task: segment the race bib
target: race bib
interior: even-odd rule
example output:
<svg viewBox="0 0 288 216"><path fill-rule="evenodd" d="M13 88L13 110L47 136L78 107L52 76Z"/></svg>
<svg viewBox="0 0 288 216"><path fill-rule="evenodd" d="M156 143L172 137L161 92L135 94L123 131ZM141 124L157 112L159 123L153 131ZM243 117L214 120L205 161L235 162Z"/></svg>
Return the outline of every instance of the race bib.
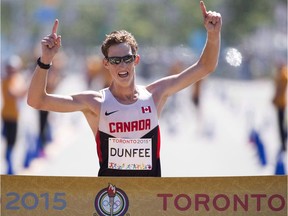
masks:
<svg viewBox="0 0 288 216"><path fill-rule="evenodd" d="M151 139L131 139L113 138L109 138L108 162L108 169L129 170L152 170L152 143Z"/></svg>

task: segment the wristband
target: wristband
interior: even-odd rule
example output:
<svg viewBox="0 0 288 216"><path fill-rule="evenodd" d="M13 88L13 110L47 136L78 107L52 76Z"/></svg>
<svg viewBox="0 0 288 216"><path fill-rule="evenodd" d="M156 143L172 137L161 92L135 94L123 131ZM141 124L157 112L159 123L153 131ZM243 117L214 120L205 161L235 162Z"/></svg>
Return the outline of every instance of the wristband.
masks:
<svg viewBox="0 0 288 216"><path fill-rule="evenodd" d="M42 63L40 59L41 58L40 56L37 60L37 64L41 69L45 69L48 70L51 66L53 64L46 64Z"/></svg>

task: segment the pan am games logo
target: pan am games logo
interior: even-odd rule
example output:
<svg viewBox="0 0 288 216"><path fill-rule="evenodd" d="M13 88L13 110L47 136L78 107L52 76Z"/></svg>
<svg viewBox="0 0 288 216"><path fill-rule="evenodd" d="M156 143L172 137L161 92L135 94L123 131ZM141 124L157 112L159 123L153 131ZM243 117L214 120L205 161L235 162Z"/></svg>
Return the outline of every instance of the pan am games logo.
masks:
<svg viewBox="0 0 288 216"><path fill-rule="evenodd" d="M101 190L97 195L94 202L95 208L97 212L100 216L124 216L128 209L129 205L129 201L127 196L125 192L119 188L116 188L115 185L109 184L108 183L108 187Z"/></svg>

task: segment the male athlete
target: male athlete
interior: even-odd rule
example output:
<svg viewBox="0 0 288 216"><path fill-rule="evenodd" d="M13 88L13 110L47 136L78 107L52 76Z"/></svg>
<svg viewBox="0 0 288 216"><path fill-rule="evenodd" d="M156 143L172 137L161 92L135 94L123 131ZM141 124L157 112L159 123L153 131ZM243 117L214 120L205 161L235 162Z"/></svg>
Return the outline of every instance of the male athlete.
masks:
<svg viewBox="0 0 288 216"><path fill-rule="evenodd" d="M206 44L198 61L179 74L169 76L156 81L146 86L135 85L136 75L135 69L140 61L140 57L137 53L138 45L132 34L124 30L113 32L106 36L101 49L104 56L103 63L113 79L110 86L100 91L87 91L71 95L63 95L47 94L46 89L46 77L53 58L61 46L61 36L57 32L59 21L55 21L51 34L42 39L42 56L38 59L36 68L30 86L28 96L28 104L37 109L59 112L67 112L82 111L96 139L98 156L100 165L99 176L161 176L160 157L160 137L158 119L168 97L198 81L214 71L217 66L220 46L222 20L219 13L208 11L201 0L200 5L207 34Z"/></svg>

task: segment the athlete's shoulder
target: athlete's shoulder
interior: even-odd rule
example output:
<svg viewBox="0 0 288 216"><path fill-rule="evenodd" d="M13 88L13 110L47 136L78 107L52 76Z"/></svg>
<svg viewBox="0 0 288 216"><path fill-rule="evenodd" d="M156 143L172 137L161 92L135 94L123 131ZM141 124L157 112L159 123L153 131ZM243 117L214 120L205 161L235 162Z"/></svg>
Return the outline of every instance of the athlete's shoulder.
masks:
<svg viewBox="0 0 288 216"><path fill-rule="evenodd" d="M74 95L74 99L80 103L85 105L85 109L82 109L82 110L88 119L89 118L90 120L95 117L93 117L92 118L91 115L92 112L93 114L92 116L95 114L96 114L97 117L99 113L103 99L102 93L98 91L94 91L88 90L87 91L83 91L78 94ZM90 116L90 117L88 117L87 116Z"/></svg>
<svg viewBox="0 0 288 216"><path fill-rule="evenodd" d="M75 95L74 96L83 98L86 102L86 100L91 100L95 101L100 102L102 101L103 95L101 92L102 91L98 91L86 90L87 91L83 91Z"/></svg>
<svg viewBox="0 0 288 216"><path fill-rule="evenodd" d="M101 97L102 96L101 91L85 90L87 91L83 91L79 94L89 96Z"/></svg>
<svg viewBox="0 0 288 216"><path fill-rule="evenodd" d="M157 92L161 92L161 84L160 80L157 80L151 83L146 86L145 85L145 89L153 95L157 93Z"/></svg>

